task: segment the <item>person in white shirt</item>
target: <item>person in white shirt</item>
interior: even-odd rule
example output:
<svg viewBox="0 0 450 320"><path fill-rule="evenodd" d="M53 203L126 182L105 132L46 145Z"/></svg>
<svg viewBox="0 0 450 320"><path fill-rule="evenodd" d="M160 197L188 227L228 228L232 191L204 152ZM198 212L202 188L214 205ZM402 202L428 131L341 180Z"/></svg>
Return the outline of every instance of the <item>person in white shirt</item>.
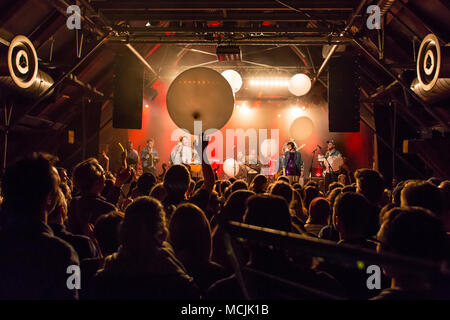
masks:
<svg viewBox="0 0 450 320"><path fill-rule="evenodd" d="M337 181L337 180L341 167L344 163L342 155L336 148L335 140L327 140L328 147L328 151L325 153L324 158L325 159L324 163L326 175L325 176L325 190L327 191L330 183Z"/></svg>
<svg viewBox="0 0 450 320"><path fill-rule="evenodd" d="M175 147L171 154L171 159L173 164L190 164L192 161L192 148L190 147L189 138L186 136L182 136L179 142Z"/></svg>

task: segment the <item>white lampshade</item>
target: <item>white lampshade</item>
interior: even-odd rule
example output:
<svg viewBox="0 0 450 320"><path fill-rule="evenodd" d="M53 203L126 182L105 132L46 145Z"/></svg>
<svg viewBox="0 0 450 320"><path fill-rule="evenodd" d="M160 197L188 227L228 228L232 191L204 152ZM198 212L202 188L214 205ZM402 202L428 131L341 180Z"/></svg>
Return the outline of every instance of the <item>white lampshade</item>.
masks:
<svg viewBox="0 0 450 320"><path fill-rule="evenodd" d="M289 81L288 89L293 95L297 96L301 96L307 94L311 88L311 79L306 75L301 73L299 74L294 74Z"/></svg>
<svg viewBox="0 0 450 320"><path fill-rule="evenodd" d="M221 73L223 77L227 80L233 90L234 93L238 92L240 89L242 85L242 79L239 73L233 70L226 70Z"/></svg>

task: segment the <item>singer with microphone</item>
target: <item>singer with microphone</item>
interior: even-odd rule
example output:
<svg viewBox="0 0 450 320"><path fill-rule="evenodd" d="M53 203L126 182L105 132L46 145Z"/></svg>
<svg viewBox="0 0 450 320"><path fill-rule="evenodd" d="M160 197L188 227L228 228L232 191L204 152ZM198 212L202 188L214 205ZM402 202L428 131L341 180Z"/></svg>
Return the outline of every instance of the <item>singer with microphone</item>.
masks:
<svg viewBox="0 0 450 320"><path fill-rule="evenodd" d="M294 182L298 182L299 178L302 174L303 164L302 158L300 153L297 149L294 142L290 141L287 144L287 149L288 149L285 153L284 158L284 162L285 174L288 178L291 184Z"/></svg>

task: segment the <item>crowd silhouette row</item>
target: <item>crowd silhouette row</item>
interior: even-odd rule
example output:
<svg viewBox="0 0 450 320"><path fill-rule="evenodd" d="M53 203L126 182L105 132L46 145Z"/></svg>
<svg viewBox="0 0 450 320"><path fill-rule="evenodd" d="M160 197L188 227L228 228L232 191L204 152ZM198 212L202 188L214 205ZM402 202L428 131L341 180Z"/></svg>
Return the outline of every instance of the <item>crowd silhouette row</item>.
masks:
<svg viewBox="0 0 450 320"><path fill-rule="evenodd" d="M96 159L90 158L76 165L69 176L66 169L58 167L55 157L41 153L35 153L8 166L1 182L2 199L0 215L0 299L134 299L171 300L314 299L332 296L354 299L448 299L449 282L434 274L414 274L405 269L384 266L380 289L368 289L366 282L368 276L365 271L347 267L323 258L252 241L232 239L236 257L243 266L241 279L230 261L226 225L230 221L300 234L312 239L322 239L345 245L372 250L381 254L385 252L437 262L448 261L448 233L450 229L450 182L437 179L403 181L387 188L380 173L370 169L360 169L354 172L354 181L347 181L347 185L334 181L325 192L312 180L304 185L292 184L284 177L270 183L264 175L257 175L249 186L245 181L230 179L218 180L208 164L202 163L203 178L195 181L191 178L188 168L182 165L172 165L160 182L150 172L137 177L126 164L115 174L105 171ZM69 265L79 265L81 272L81 289L70 289L67 284ZM303 287L316 289L314 295Z"/></svg>

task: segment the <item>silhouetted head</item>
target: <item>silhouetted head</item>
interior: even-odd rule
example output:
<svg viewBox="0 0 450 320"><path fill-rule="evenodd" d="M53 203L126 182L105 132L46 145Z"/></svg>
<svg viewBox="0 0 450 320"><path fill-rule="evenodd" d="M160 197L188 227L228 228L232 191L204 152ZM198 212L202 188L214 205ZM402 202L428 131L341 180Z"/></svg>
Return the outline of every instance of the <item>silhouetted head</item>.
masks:
<svg viewBox="0 0 450 320"><path fill-rule="evenodd" d="M137 183L137 187L139 191L140 194L144 196L148 196L150 192L150 191L154 186L156 184L156 180L155 176L151 173L143 173L138 179Z"/></svg>
<svg viewBox="0 0 450 320"><path fill-rule="evenodd" d="M438 187L430 182L424 181L412 181L407 183L406 184L401 193L401 206L414 206L421 207L427 209L431 211L438 216L440 216L442 212L443 206L443 201L441 193Z"/></svg>
<svg viewBox="0 0 450 320"><path fill-rule="evenodd" d="M290 205L293 199L293 189L290 184L283 181L277 181L272 187L270 192L273 196L274 195L280 196L285 199L288 204L289 205Z"/></svg>
<svg viewBox="0 0 450 320"><path fill-rule="evenodd" d="M125 216L121 226L120 235L120 242L125 252L133 256L146 256L151 255L162 246L163 241L165 241L168 233L166 225L166 221L164 209L159 201L150 197L139 197L132 202L125 210Z"/></svg>
<svg viewBox="0 0 450 320"><path fill-rule="evenodd" d="M3 209L11 215L28 217L31 219L45 220L45 213L52 212L56 204L60 181L59 175L56 169L53 165L56 161L56 158L50 155L41 153L34 153L30 156L22 159L7 167L2 180Z"/></svg>
<svg viewBox="0 0 450 320"><path fill-rule="evenodd" d="M100 216L95 223L94 230L94 235L100 247L102 253L105 257L117 251L119 246L119 232L121 224L124 218L124 213L119 211L115 211L110 213Z"/></svg>
<svg viewBox="0 0 450 320"><path fill-rule="evenodd" d="M371 204L377 204L381 199L383 193L384 187L383 179L380 173L374 170L368 169L360 169L355 172L354 176L356 181L357 192L362 194L368 199Z"/></svg>
<svg viewBox="0 0 450 320"><path fill-rule="evenodd" d="M360 194L352 192L347 192L339 195L335 201L333 211L333 222L335 227L339 232L341 236L341 239L360 238L365 238L370 217L370 205L366 198Z"/></svg>
<svg viewBox="0 0 450 320"><path fill-rule="evenodd" d="M255 194L254 192L246 190L238 190L233 192L230 196L226 202L222 211L220 215L222 219L227 220L231 220L239 222L243 222L243 218L246 208L246 202L248 198Z"/></svg>
<svg viewBox="0 0 450 320"><path fill-rule="evenodd" d="M266 191L267 185L267 181L268 181L266 176L259 174L255 176L249 188L251 190L255 192L256 193L263 193Z"/></svg>
<svg viewBox="0 0 450 320"><path fill-rule="evenodd" d="M209 223L203 211L198 207L193 204L187 203L178 206L174 213L172 215L169 225L169 241L172 245L177 256L184 262L187 260L191 262L207 262L210 260L211 252L211 232Z"/></svg>
<svg viewBox="0 0 450 320"><path fill-rule="evenodd" d="M309 214L307 223L314 224L323 225L327 225L330 214L330 207L329 203L326 198L320 197L316 197L318 198L313 199L309 207Z"/></svg>
<svg viewBox="0 0 450 320"><path fill-rule="evenodd" d="M174 165L169 168L164 177L164 186L169 196L172 196L178 198L183 198L185 194L188 189L190 181L190 175L188 171L185 166L181 165Z"/></svg>
<svg viewBox="0 0 450 320"><path fill-rule="evenodd" d="M75 188L82 194L100 194L104 188L105 180L105 171L95 158L90 158L77 164L73 170L72 174L72 178Z"/></svg>

